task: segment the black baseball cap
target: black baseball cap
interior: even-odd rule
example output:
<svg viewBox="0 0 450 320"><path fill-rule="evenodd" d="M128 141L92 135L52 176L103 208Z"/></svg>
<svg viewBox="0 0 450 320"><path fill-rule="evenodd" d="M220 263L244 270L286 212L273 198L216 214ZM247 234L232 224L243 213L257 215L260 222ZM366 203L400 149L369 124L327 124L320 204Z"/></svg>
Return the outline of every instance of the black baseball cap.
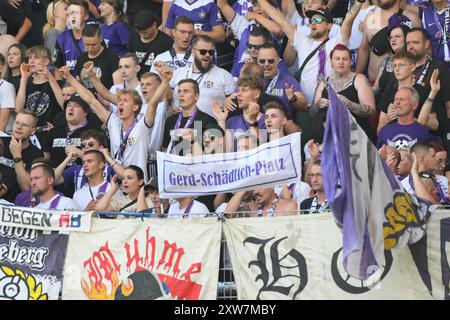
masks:
<svg viewBox="0 0 450 320"><path fill-rule="evenodd" d="M329 11L328 9L318 9L316 10L309 10L305 12L305 13L308 18L312 18L315 15L320 15L329 23L333 23L333 17Z"/></svg>
<svg viewBox="0 0 450 320"><path fill-rule="evenodd" d="M88 112L89 110L89 105L79 96L80 95L76 93L72 95L68 100L64 102L64 109L66 109L69 102L75 102L81 106L85 112Z"/></svg>

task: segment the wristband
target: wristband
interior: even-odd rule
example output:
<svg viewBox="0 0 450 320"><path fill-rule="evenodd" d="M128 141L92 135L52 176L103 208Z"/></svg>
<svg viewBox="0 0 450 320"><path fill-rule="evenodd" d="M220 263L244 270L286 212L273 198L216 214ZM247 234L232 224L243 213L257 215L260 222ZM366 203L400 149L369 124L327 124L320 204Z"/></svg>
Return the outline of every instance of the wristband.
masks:
<svg viewBox="0 0 450 320"><path fill-rule="evenodd" d="M251 127L259 127L259 125L258 121L253 122L255 123L250 124Z"/></svg>
<svg viewBox="0 0 450 320"><path fill-rule="evenodd" d="M363 3L367 0L357 0L357 2L362 3Z"/></svg>
<svg viewBox="0 0 450 320"><path fill-rule="evenodd" d="M289 100L290 103L295 103L297 100L297 98L294 94L293 99Z"/></svg>
<svg viewBox="0 0 450 320"><path fill-rule="evenodd" d="M429 98L426 99L432 102L434 101L434 98L427 97Z"/></svg>

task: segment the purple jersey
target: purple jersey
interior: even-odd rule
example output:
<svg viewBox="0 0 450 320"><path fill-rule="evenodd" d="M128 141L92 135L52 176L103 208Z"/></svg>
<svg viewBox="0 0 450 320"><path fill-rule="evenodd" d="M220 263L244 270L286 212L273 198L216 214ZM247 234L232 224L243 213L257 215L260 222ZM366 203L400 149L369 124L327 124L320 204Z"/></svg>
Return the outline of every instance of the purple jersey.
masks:
<svg viewBox="0 0 450 320"><path fill-rule="evenodd" d="M300 86L296 79L292 77L285 73L279 71L277 75L274 78L265 80L266 88L266 93L270 95L274 96L280 99L286 107L288 112L288 116L292 116L294 110L291 104L288 100L285 90L285 83L289 88L293 86L295 92L300 91Z"/></svg>
<svg viewBox="0 0 450 320"><path fill-rule="evenodd" d="M237 140L240 135L244 134L249 132L250 127L251 127L249 122L248 122L244 119L243 115L239 115L231 117L227 120L226 125L227 130L232 130L234 145L234 150L237 151ZM265 118L263 114L258 120L258 128L261 129L265 129Z"/></svg>
<svg viewBox="0 0 450 320"><path fill-rule="evenodd" d="M388 124L379 131L377 142L377 148L379 149L382 145L386 144L394 147L398 149L403 148L409 148L417 142L420 141L428 141L432 140L427 127L423 126L416 122L408 125L401 125L397 123Z"/></svg>
<svg viewBox="0 0 450 320"><path fill-rule="evenodd" d="M240 15L245 16L248 12L252 12L253 10L253 5L251 1L245 0L239 0L234 3L233 7L232 7L235 12Z"/></svg>
<svg viewBox="0 0 450 320"><path fill-rule="evenodd" d="M129 43L131 34L127 26L121 22L116 22L108 26L109 25L103 24L101 27L101 33L106 45L109 50L115 53L120 57L129 52L127 48L127 44Z"/></svg>
<svg viewBox="0 0 450 320"><path fill-rule="evenodd" d="M431 39L433 50L433 58L438 61L445 62L445 57L444 46L448 46L450 52L450 39L448 39L448 35L450 27L450 8L448 5L443 12L437 13L434 5L431 5L421 10L422 24L427 33ZM444 35L447 30L447 39ZM448 55L448 59L450 58L450 54L446 54ZM446 21L446 16L447 14L447 24Z"/></svg>
<svg viewBox="0 0 450 320"><path fill-rule="evenodd" d="M63 174L65 187L69 187L73 186L75 191L76 191L88 184L88 178L84 175L84 171L81 165L74 165L64 170ZM111 178L116 174L112 167L108 164L105 164L103 172L103 177L109 182L111 182Z"/></svg>
<svg viewBox="0 0 450 320"><path fill-rule="evenodd" d="M74 36L72 30L67 30L60 34L57 39L55 53L56 57L55 66L59 68L65 65L67 65L72 75L76 76L75 68L77 59L85 50L83 42L81 39L77 40Z"/></svg>
<svg viewBox="0 0 450 320"><path fill-rule="evenodd" d="M166 22L167 27L173 29L174 27L174 21L176 17L180 16L184 16L188 17L194 21L194 27L196 30L211 31L213 27L219 25L223 25L223 22L220 11L214 1L208 0L199 0L189 3L185 0L178 0L173 3L170 9L168 16L167 23Z"/></svg>

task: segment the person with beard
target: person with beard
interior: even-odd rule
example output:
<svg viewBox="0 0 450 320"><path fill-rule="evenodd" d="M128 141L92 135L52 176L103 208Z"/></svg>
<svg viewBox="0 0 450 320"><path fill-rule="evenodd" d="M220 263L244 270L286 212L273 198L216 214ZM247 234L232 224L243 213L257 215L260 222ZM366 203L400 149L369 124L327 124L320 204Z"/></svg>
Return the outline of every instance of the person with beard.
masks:
<svg viewBox="0 0 450 320"><path fill-rule="evenodd" d="M320 213L330 208L327 202L325 193L321 168L321 160L317 160L313 162L307 175L310 180L311 187L314 194L314 196L310 198L306 199L301 202L300 209L302 213L306 213L313 214Z"/></svg>
<svg viewBox="0 0 450 320"><path fill-rule="evenodd" d="M275 193L274 188L265 188L263 189L258 189L253 191L253 200L250 204L250 217L278 216L286 216L298 213L297 212L297 207L296 203L291 200L284 199L278 198ZM228 206L227 210L231 209Z"/></svg>
<svg viewBox="0 0 450 320"><path fill-rule="evenodd" d="M55 178L53 169L50 165L44 164L38 164L31 169L30 174L31 191L34 198L39 198L39 204L31 203L31 207L42 209L65 210L76 210L77 207L73 200L55 192L54 185Z"/></svg>
<svg viewBox="0 0 450 320"><path fill-rule="evenodd" d="M235 53L231 73L236 79L239 75L240 70L246 61L256 62L258 51L261 46L271 41L276 44L284 35L279 25L269 19L266 13L261 8L256 0L253 0L252 11L247 13L245 17L236 13L226 0L219 0L217 3L235 36L239 41L239 45ZM283 63L284 72L288 72L287 68Z"/></svg>
<svg viewBox="0 0 450 320"><path fill-rule="evenodd" d="M262 8L269 14L270 18L280 25L291 43L297 52L299 69L295 74L295 78L299 79L300 85L305 96L308 105L312 104L316 87L321 78L325 77L331 74L331 69L329 53L337 44L345 44L349 41L353 22L361 8L362 2L356 2L345 18L341 28L341 32L331 39L329 33L332 27L333 18L327 9L309 10L305 13L309 19L310 36L305 36L298 32L296 29L282 13L276 9L266 0L260 0L259 2Z"/></svg>
<svg viewBox="0 0 450 320"><path fill-rule="evenodd" d="M378 0L379 7L376 8L366 16L363 25L363 38L358 53L358 58L356 68L356 73L364 73L368 66L367 72L369 81L374 82L378 74L380 62L388 55L389 47L389 42L387 41L389 34L389 27L395 26L402 23L410 26L408 27L419 27L421 24L419 17L415 14L407 10L400 9L401 0Z"/></svg>
<svg viewBox="0 0 450 320"><path fill-rule="evenodd" d="M192 45L192 51L194 58L194 63L190 66L186 66L176 70L170 84L172 89L176 92L178 82L183 79L192 79L198 83L200 94L197 106L201 111L213 116L212 105L214 101L218 101L223 104L227 96L233 93L234 89L234 80L231 74L224 69L213 65L213 58L216 52L214 43L210 37L202 35L193 38ZM178 104L176 95L173 103Z"/></svg>
<svg viewBox="0 0 450 320"><path fill-rule="evenodd" d="M3 180L7 184L8 191L5 197L8 201L13 201L16 195L21 191L28 189L30 185L29 175L27 171L31 168L32 161L36 158L44 157L42 152L29 141L30 136L34 134L36 130L37 117L30 110L21 110L17 115L13 125L11 137L5 137L1 138L5 147L4 153L0 158L0 170Z"/></svg>
<svg viewBox="0 0 450 320"><path fill-rule="evenodd" d="M422 25L431 40L433 57L435 60L446 63L447 67L450 71L450 41L449 37L450 19L450 4L445 0L431 0L426 7L420 6L408 6L408 9L411 9L422 18Z"/></svg>
<svg viewBox="0 0 450 320"><path fill-rule="evenodd" d="M86 25L86 22L89 17L89 8L87 2L82 0L70 0L67 9L67 21L70 28L59 35L56 42L55 55L55 66L58 68L67 65L72 75L76 75L75 67L76 65L77 59L85 50L82 39L82 32Z"/></svg>

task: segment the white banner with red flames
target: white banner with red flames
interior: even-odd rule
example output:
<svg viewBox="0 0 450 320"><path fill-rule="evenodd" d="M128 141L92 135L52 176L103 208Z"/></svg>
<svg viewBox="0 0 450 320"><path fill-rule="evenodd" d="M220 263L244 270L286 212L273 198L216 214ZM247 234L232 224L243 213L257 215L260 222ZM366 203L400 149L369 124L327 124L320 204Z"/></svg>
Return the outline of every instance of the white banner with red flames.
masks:
<svg viewBox="0 0 450 320"><path fill-rule="evenodd" d="M97 300L186 299L190 300L205 299L216 299L217 292L221 231L221 223L217 218L195 219L152 219L143 221L139 219L119 220L98 219L92 218L91 233L72 233L68 245L64 274L62 300L87 299Z"/></svg>

